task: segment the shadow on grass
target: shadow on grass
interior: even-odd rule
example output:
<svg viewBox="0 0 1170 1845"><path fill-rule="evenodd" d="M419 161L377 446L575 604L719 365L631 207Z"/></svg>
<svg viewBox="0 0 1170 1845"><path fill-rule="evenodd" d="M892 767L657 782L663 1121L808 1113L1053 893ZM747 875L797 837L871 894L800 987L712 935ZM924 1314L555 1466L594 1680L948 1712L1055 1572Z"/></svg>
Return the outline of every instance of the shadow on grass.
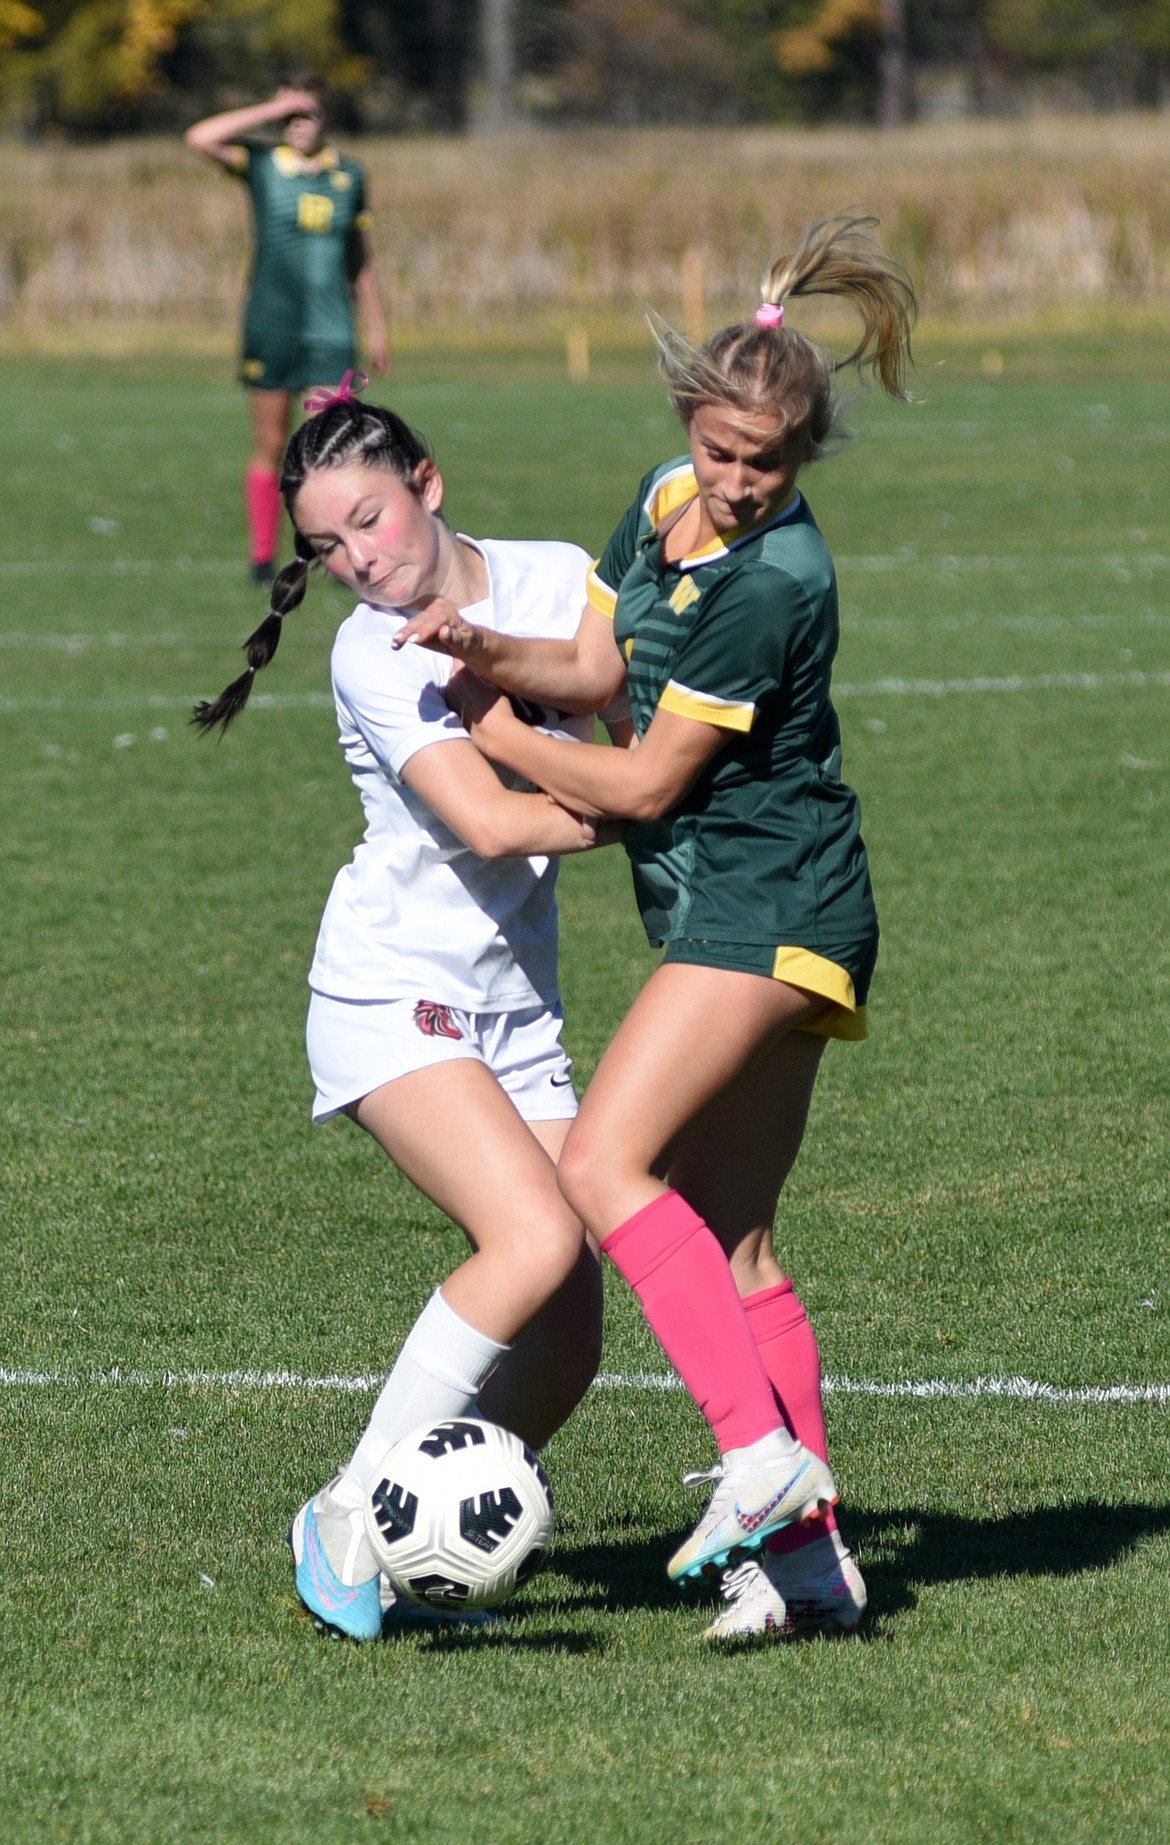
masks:
<svg viewBox="0 0 1170 1845"><path fill-rule="evenodd" d="M507 1619L508 1610L502 1610L498 1626L476 1628L442 1627L426 1636L426 1650L430 1652L459 1653L470 1652L480 1656L486 1651L504 1651L515 1654L562 1656L583 1656L599 1654L606 1650L609 1641L603 1633L560 1630L541 1633L528 1633L521 1631ZM540 1618L545 1611L525 1608L524 1613L526 1619ZM555 1612L564 1612L562 1604Z"/></svg>
<svg viewBox="0 0 1170 1845"><path fill-rule="evenodd" d="M1170 1532L1170 1507L1133 1504L1110 1505L1092 1501L1031 1508L997 1518L970 1518L913 1508L873 1513L851 1509L845 1520L849 1540L863 1564L870 1596L870 1619L893 1616L916 1607L918 1590L937 1584L998 1578L1067 1577L1115 1567L1144 1539Z"/></svg>
<svg viewBox="0 0 1170 1845"><path fill-rule="evenodd" d="M1080 1502L1062 1506L1035 1507L1002 1517L971 1518L914 1508L869 1513L851 1506L842 1516L844 1533L864 1568L870 1599L867 1626L914 1609L920 1589L946 1582L1012 1577L1070 1576L1114 1567L1145 1538L1170 1532L1170 1507ZM668 1533L649 1539L617 1537L612 1544L576 1545L562 1541L554 1554L553 1570L572 1587L556 1599L560 1611L612 1611L674 1609L696 1601L696 1590L683 1595L665 1576L665 1562L678 1540ZM707 1588L698 1592L706 1603L714 1598Z"/></svg>

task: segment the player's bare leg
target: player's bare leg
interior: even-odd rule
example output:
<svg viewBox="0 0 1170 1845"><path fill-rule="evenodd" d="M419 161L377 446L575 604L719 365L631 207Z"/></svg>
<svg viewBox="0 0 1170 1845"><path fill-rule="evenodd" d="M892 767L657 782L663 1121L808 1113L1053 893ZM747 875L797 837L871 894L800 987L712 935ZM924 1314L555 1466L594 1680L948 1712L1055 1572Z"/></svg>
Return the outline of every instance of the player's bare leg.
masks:
<svg viewBox="0 0 1170 1845"><path fill-rule="evenodd" d="M597 1237L605 1236L666 1190L656 1174L667 1151L772 1040L782 1037L823 1010L824 1000L787 984L757 975L668 962L656 970L638 994L603 1057L567 1137L559 1168L562 1188L574 1208Z"/></svg>
<svg viewBox="0 0 1170 1845"><path fill-rule="evenodd" d="M351 1112L408 1178L466 1233L473 1252L443 1283L442 1293L449 1306L490 1338L509 1345L569 1279L581 1253L584 1235L579 1221L560 1194L551 1157L487 1068L470 1058L448 1061L404 1076L364 1097Z"/></svg>
<svg viewBox="0 0 1170 1845"><path fill-rule="evenodd" d="M819 1515L837 1496L827 1465L787 1430L753 1339L724 1253L709 1228L680 1193L657 1176L686 1126L717 1098L767 1045L817 1015L824 999L762 976L684 964L667 964L657 969L638 996L605 1055L566 1142L560 1165L562 1189L637 1293L650 1324L710 1424L721 1454L710 1503L695 1531L667 1565L675 1579L691 1577L742 1549L755 1550L777 1528Z"/></svg>
<svg viewBox="0 0 1170 1845"><path fill-rule="evenodd" d="M543 1445L570 1417L595 1377L601 1358L603 1307L599 1252L589 1237L575 1267L565 1283L522 1331L479 1395L478 1406L484 1417L512 1430L535 1449ZM554 1168L571 1123L567 1119L528 1123L529 1129L545 1150Z"/></svg>
<svg viewBox="0 0 1170 1845"><path fill-rule="evenodd" d="M726 1251L741 1297L781 1284L786 1275L773 1252L774 1223L779 1197L802 1145L825 1038L794 1030L766 1044L749 1066L684 1130L670 1156L669 1179L712 1229Z"/></svg>
<svg viewBox="0 0 1170 1845"><path fill-rule="evenodd" d="M377 1562L364 1529L364 1501L385 1448L427 1420L467 1413L526 1325L565 1289L570 1299L554 1308L553 1319L571 1303L574 1291L590 1289L589 1269L579 1269L585 1234L560 1194L552 1160L489 1070L475 1060L459 1058L410 1073L368 1094L349 1111L412 1182L464 1230L473 1252L432 1297L411 1330L349 1464L298 1513L290 1533L299 1596L321 1624L359 1640L375 1639L382 1629L383 1605ZM530 1425L539 1440L545 1426L534 1420ZM555 1403L545 1408L546 1417L560 1413ZM578 1396L589 1379L576 1379Z"/></svg>

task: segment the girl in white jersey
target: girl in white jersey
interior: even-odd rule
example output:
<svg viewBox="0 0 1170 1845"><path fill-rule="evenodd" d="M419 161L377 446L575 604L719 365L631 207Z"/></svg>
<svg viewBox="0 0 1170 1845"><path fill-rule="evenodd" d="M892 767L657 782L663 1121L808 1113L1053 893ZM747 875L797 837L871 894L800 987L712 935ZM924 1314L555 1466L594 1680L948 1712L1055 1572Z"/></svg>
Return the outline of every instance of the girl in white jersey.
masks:
<svg viewBox="0 0 1170 1845"><path fill-rule="evenodd" d="M554 1165L577 1107L561 1032L556 963L555 856L596 845L602 830L487 764L443 698L452 663L424 649L393 647L409 615L441 596L481 625L514 635L571 638L580 615L589 557L570 544L474 541L454 533L442 519L443 482L424 442L390 411L359 402L347 389L314 396L283 460L282 493L295 530L296 560L275 579L269 616L247 643L248 671L195 718L204 729L232 722L278 642L282 617L299 604L315 559L363 599L338 632L331 664L341 743L365 809L366 836L333 884L311 968L307 1040L318 1121L344 1111L375 1138L404 1173L466 1232L472 1252L434 1294L411 1330L348 1466L298 1512L290 1534L299 1596L322 1624L363 1641L381 1633L385 1595L363 1526L363 1502L384 1447L425 1422L478 1410L538 1446L566 1420L591 1382L600 1358L601 1296L596 1253L559 1193ZM590 735L593 722L531 709L529 717L562 737Z"/></svg>

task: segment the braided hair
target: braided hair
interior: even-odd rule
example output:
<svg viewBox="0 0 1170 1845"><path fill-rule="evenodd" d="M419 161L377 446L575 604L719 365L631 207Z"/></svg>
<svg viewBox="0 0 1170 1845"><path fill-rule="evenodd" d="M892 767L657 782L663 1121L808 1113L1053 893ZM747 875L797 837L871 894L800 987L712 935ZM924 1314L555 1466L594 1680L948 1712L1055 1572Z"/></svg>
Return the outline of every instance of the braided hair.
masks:
<svg viewBox="0 0 1170 1845"><path fill-rule="evenodd" d="M215 699L199 701L190 720L200 731L225 730L243 710L250 696L256 673L271 662L279 644L284 618L303 602L309 573L318 560L312 546L296 526L293 508L300 489L311 472L357 464L390 471L413 490L415 472L421 462L434 459L427 441L387 407L360 403L351 393L333 397L297 429L286 448L279 487L294 530L294 559L277 574L271 588L269 608L264 620L243 644L247 662L246 670Z"/></svg>

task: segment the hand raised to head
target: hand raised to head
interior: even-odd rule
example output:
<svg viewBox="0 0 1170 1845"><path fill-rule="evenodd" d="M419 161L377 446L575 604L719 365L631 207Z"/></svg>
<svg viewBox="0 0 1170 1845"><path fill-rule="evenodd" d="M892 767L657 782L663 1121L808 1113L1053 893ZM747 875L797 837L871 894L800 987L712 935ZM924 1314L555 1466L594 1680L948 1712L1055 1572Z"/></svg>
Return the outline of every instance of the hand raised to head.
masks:
<svg viewBox="0 0 1170 1845"><path fill-rule="evenodd" d="M320 98L309 91L304 91L282 85L277 90L272 99L273 104L281 104L284 117L304 116L323 117L324 112Z"/></svg>

